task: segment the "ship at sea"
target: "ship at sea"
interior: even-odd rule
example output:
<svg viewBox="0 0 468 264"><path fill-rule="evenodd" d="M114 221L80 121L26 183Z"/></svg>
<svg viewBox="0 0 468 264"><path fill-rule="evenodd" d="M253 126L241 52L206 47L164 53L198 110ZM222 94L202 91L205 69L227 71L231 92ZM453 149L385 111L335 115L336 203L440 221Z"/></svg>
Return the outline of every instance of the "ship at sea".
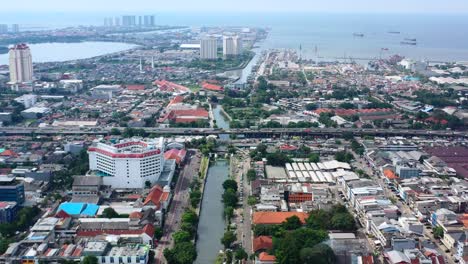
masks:
<svg viewBox="0 0 468 264"><path fill-rule="evenodd" d="M364 37L364 34L362 33L353 33L353 36L356 37Z"/></svg>
<svg viewBox="0 0 468 264"><path fill-rule="evenodd" d="M404 40L406 41L415 42L418 40L415 38L405 38Z"/></svg>
<svg viewBox="0 0 468 264"><path fill-rule="evenodd" d="M388 31L389 34L400 34L400 31Z"/></svg>
<svg viewBox="0 0 468 264"><path fill-rule="evenodd" d="M399 43L402 45L417 45L417 42L413 41L403 41Z"/></svg>

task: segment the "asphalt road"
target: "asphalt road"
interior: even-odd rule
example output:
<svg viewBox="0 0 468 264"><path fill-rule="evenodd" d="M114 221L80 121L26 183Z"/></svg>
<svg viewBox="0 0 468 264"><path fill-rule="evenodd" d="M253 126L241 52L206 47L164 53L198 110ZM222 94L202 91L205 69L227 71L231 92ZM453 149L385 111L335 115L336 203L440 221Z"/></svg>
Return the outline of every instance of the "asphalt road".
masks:
<svg viewBox="0 0 468 264"><path fill-rule="evenodd" d="M189 207L189 187L194 177L198 174L200 166L201 155L198 150L189 150L186 159L186 163L179 175L179 177L174 190L174 195L169 209L166 215L163 231L163 236L159 242L158 246L155 250L155 264L161 264L166 263L163 254L164 249L173 246L172 234L176 231L180 229L181 217L185 210L185 209Z"/></svg>
<svg viewBox="0 0 468 264"><path fill-rule="evenodd" d="M238 150L238 154L241 157L237 156L231 158L231 175L234 175L237 182L239 186L238 192L240 197L242 197L242 215L235 218L235 223L237 227L237 238L249 256L252 254L252 234L251 213L251 209L248 203L248 198L250 194L250 188L248 180L246 176L247 172L250 168L250 157L244 153ZM252 263L248 259L245 263Z"/></svg>

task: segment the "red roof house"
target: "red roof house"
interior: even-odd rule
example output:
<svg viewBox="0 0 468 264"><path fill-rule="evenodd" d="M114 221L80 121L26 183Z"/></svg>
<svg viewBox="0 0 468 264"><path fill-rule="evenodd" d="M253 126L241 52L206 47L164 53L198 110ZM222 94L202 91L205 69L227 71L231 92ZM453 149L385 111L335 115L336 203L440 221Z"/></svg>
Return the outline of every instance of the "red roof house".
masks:
<svg viewBox="0 0 468 264"><path fill-rule="evenodd" d="M166 190L159 185L155 185L150 191L144 202L144 206L156 207L158 209L165 209L167 208L170 196L170 190Z"/></svg>
<svg viewBox="0 0 468 264"><path fill-rule="evenodd" d="M255 252L260 251L264 251L271 250L273 247L272 237L268 236L260 236L253 239L253 251Z"/></svg>
<svg viewBox="0 0 468 264"><path fill-rule="evenodd" d="M202 89L213 91L219 92L224 90L225 89L221 86L213 84L206 82L202 82Z"/></svg>
<svg viewBox="0 0 468 264"><path fill-rule="evenodd" d="M299 217L302 223L305 223L306 218L308 217L308 213L298 212L254 212L253 216L253 220L252 223L255 224L280 224L287 220L286 219L290 217L295 216Z"/></svg>
<svg viewBox="0 0 468 264"><path fill-rule="evenodd" d="M170 150L169 150L164 153L164 157L166 160L171 159L177 160L176 161L177 164L181 164L185 159L185 158L187 151L184 149L178 150L180 149L172 149Z"/></svg>
<svg viewBox="0 0 468 264"><path fill-rule="evenodd" d="M272 255L267 254L266 252L261 252L258 257L258 261L255 263L266 264L274 264L276 261L276 257Z"/></svg>

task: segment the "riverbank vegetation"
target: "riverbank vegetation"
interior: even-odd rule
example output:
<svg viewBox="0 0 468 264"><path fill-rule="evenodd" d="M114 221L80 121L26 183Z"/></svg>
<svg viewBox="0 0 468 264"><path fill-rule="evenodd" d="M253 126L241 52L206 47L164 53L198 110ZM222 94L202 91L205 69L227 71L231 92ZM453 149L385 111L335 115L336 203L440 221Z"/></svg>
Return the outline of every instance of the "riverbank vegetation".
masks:
<svg viewBox="0 0 468 264"><path fill-rule="evenodd" d="M198 215L192 210L188 210L181 216L181 227L179 231L175 232L172 236L174 243L174 248L166 248L163 253L166 259L168 264L189 264L194 262L197 256L194 240L196 233L198 221Z"/></svg>

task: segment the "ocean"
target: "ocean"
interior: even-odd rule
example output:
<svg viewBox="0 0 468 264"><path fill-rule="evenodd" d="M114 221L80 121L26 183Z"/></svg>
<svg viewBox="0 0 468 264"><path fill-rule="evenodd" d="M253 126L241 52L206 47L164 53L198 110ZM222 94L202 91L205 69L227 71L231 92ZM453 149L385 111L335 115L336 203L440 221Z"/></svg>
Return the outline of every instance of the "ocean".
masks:
<svg viewBox="0 0 468 264"><path fill-rule="evenodd" d="M268 39L262 44L262 48L290 48L299 50L302 46L302 57L312 59L316 58L331 59L344 57L358 59L365 59L385 57L395 54L399 54L413 59L433 61L468 61L468 36L465 32L468 27L468 16L460 14L455 15L443 14L361 14L319 13L220 13L216 14L212 13L156 13L157 23L163 25L179 25L199 27L204 26L231 26L254 27L267 27L271 29ZM18 23L26 27L43 28L60 27L72 25L102 25L104 16L116 16L120 14L64 14L56 13L43 15L33 14L2 14L2 23ZM417 45L404 45L400 43L406 39L416 39ZM354 33L362 34L362 37L355 36ZM397 34L388 33L391 31L401 33Z"/></svg>

